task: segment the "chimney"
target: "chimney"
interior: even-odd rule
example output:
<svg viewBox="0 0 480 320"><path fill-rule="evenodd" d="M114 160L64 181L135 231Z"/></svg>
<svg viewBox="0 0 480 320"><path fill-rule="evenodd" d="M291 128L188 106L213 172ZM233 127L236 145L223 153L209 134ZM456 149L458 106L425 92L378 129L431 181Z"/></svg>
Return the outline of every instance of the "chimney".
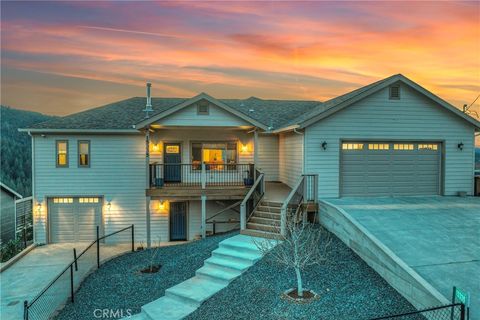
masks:
<svg viewBox="0 0 480 320"><path fill-rule="evenodd" d="M148 82L146 85L147 86L146 90L147 96L147 101L145 109L143 111L146 113L145 118L149 118L149 112L151 112L153 111L151 101L151 83Z"/></svg>

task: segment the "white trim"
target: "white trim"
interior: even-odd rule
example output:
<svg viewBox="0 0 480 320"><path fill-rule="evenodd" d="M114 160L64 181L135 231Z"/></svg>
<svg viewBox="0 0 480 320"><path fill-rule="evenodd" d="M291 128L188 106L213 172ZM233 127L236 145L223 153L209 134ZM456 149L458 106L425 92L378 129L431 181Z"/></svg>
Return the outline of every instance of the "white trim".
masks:
<svg viewBox="0 0 480 320"><path fill-rule="evenodd" d="M10 193L15 197L21 199L24 197L6 185L4 183L0 182L0 187L4 189Z"/></svg>
<svg viewBox="0 0 480 320"><path fill-rule="evenodd" d="M17 130L20 132L27 132L31 134L40 133L89 133L108 134L113 133L120 134L118 133L133 134L140 134L141 132L135 129L38 129L34 128L32 129L26 128L22 128Z"/></svg>

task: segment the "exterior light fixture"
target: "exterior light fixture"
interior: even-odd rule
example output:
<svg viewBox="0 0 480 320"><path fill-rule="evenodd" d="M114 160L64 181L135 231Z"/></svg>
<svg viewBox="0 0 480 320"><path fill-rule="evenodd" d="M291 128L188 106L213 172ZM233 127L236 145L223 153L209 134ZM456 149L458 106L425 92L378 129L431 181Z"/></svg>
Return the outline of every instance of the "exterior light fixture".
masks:
<svg viewBox="0 0 480 320"><path fill-rule="evenodd" d="M321 146L323 150L326 150L327 148L327 142L325 141L323 142L322 142Z"/></svg>
<svg viewBox="0 0 480 320"><path fill-rule="evenodd" d="M42 209L42 202L37 202L37 206L36 204L37 209L37 213L40 213Z"/></svg>
<svg viewBox="0 0 480 320"><path fill-rule="evenodd" d="M161 200L159 203L159 210L164 210L165 208L165 202Z"/></svg>
<svg viewBox="0 0 480 320"><path fill-rule="evenodd" d="M457 146L457 147L459 150L463 150L464 146L463 142L460 142Z"/></svg>
<svg viewBox="0 0 480 320"><path fill-rule="evenodd" d="M159 150L159 145L157 144L153 144L152 147L152 151L154 152L158 152Z"/></svg>
<svg viewBox="0 0 480 320"><path fill-rule="evenodd" d="M110 213L111 207L111 200L107 200L107 204L106 207L107 205L107 209Z"/></svg>
<svg viewBox="0 0 480 320"><path fill-rule="evenodd" d="M248 151L248 147L246 144L241 146L241 151L242 153L246 153Z"/></svg>

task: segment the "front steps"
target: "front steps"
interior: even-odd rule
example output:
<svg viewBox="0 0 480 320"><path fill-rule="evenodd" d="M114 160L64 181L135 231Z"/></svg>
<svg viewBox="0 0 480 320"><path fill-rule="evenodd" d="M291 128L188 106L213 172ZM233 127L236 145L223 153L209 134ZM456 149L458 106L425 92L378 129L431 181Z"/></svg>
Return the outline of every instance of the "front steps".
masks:
<svg viewBox="0 0 480 320"><path fill-rule="evenodd" d="M274 239L278 239L280 236L280 225L281 217L280 215L282 203L274 202L262 201L257 207L250 218L247 222L246 229L241 231L242 234L259 237Z"/></svg>
<svg viewBox="0 0 480 320"><path fill-rule="evenodd" d="M129 319L142 320L173 320L182 319L194 311L206 300L227 286L232 281L239 276L255 263L262 258L262 255L253 241L269 241L272 248L276 243L262 238L257 238L245 235L238 235L233 237L226 239L219 243L219 247L212 252L212 256L205 261L203 267L197 270L195 276L166 290L164 296L154 301L143 306L141 313L133 316Z"/></svg>

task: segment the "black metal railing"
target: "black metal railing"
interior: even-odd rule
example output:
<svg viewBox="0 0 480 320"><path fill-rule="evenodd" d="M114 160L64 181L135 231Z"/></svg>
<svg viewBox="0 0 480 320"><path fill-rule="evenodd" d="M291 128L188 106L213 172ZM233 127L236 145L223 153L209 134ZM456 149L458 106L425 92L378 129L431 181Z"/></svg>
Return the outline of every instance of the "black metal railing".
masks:
<svg viewBox="0 0 480 320"><path fill-rule="evenodd" d="M199 163L187 164L183 163L173 164L159 164L155 163L150 165L150 187L154 188L171 187L193 187L204 188L214 186L251 186L254 181L254 164L244 164L232 163L228 164L208 163Z"/></svg>
<svg viewBox="0 0 480 320"><path fill-rule="evenodd" d="M399 314L385 316L369 319L372 320L384 320L388 319L397 320L426 320L424 319L433 320L466 320L465 305L460 303L456 303L443 306L436 307L415 311Z"/></svg>
<svg viewBox="0 0 480 320"><path fill-rule="evenodd" d="M73 261L68 265L38 294L30 301L24 300L24 320L37 320L50 319L55 313L60 306L69 300L73 303L74 299L75 288L78 288L85 275L93 269L101 267L101 258L103 250L112 250L106 243L107 237L111 243L128 240L132 244L124 247L125 249L134 251L134 236L135 238L134 224L130 226L104 236L100 237L99 227L97 225L97 235L96 239L77 255L77 250L73 248Z"/></svg>
<svg viewBox="0 0 480 320"><path fill-rule="evenodd" d="M263 173L259 173L256 180L251 188L245 197L240 205L240 225L242 231L246 228L246 224L249 219L262 199L265 193L265 176Z"/></svg>

